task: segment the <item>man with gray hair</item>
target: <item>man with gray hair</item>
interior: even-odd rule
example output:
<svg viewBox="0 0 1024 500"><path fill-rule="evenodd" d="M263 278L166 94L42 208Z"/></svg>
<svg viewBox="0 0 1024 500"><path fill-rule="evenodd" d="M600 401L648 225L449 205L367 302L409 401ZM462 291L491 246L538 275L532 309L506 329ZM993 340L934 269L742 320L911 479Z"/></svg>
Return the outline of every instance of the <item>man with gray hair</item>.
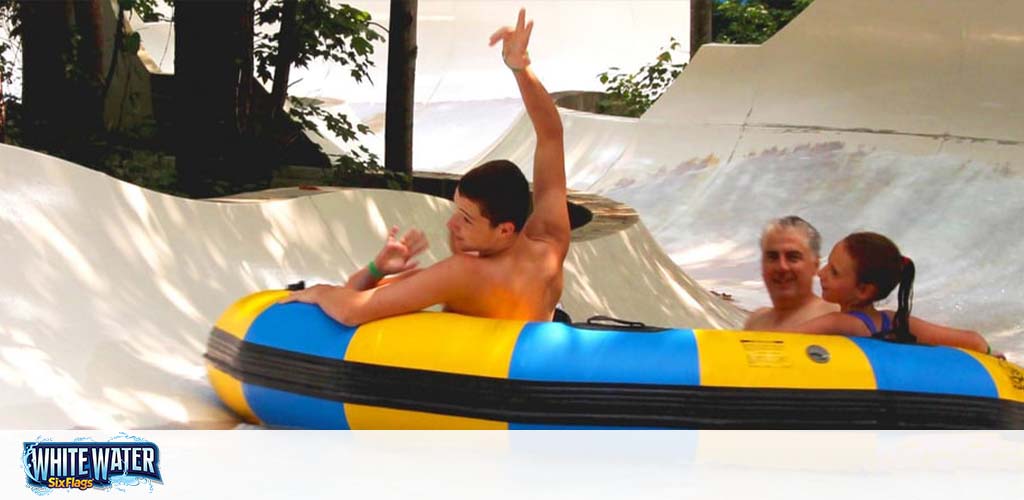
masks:
<svg viewBox="0 0 1024 500"><path fill-rule="evenodd" d="M771 221L763 230L761 238L762 262L762 276L774 307L758 309L750 315L744 325L744 330L783 331L793 328L806 321L825 314L838 311L838 305L827 303L813 292L813 281L820 264L821 237L818 231L804 219L791 215Z"/></svg>

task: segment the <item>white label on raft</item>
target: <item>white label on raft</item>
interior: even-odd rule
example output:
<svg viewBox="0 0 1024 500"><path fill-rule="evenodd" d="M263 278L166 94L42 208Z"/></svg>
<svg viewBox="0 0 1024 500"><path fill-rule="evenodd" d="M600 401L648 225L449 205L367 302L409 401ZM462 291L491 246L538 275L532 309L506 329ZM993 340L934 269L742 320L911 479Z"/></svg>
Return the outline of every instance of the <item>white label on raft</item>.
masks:
<svg viewBox="0 0 1024 500"><path fill-rule="evenodd" d="M784 368L792 365L786 354L784 341L780 340L740 340L741 344L746 354L748 366L753 367L776 368Z"/></svg>

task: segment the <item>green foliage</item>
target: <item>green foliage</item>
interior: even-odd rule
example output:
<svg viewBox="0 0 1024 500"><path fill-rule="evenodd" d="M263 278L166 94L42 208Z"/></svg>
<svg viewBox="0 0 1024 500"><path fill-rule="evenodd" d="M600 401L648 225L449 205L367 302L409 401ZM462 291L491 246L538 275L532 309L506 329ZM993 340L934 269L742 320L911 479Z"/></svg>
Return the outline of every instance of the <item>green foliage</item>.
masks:
<svg viewBox="0 0 1024 500"><path fill-rule="evenodd" d="M331 168L325 170L323 182L334 185L375 187L397 190L406 190L411 188L413 179L409 175L384 169L381 164L378 156L371 152L364 145L356 145L345 154L332 158ZM316 100L293 98L290 101L289 115L307 130L316 131L317 125L313 120L318 119L347 143L357 142L357 134L368 134L372 131L364 124L353 125L344 114L328 112L319 106Z"/></svg>
<svg viewBox="0 0 1024 500"><path fill-rule="evenodd" d="M749 44L762 44L780 30L808 6L814 0L716 0L712 17L714 41L720 43Z"/></svg>
<svg viewBox="0 0 1024 500"><path fill-rule="evenodd" d="M371 133L370 128L363 124L353 125L344 114L333 114L327 111L319 105L319 101L311 99L293 98L289 100L290 106L288 114L307 130L316 131L317 125L312 119L322 119L330 131L338 130L338 134L346 143L357 139L357 133L366 134Z"/></svg>
<svg viewBox="0 0 1024 500"><path fill-rule="evenodd" d="M174 193L177 179L177 174L172 156L135 146L119 145L107 148L105 157L101 159L98 170L103 171L114 177L133 184L164 192Z"/></svg>
<svg viewBox="0 0 1024 500"><path fill-rule="evenodd" d="M667 47L663 48L655 61L642 67L634 73L621 72L620 68L614 67L598 75L600 82L605 86L606 94L597 104L599 113L633 117L640 117L664 92L685 67L686 63L673 63L673 53L677 53L680 43L672 37Z"/></svg>
<svg viewBox="0 0 1024 500"><path fill-rule="evenodd" d="M75 133L46 145L47 153L105 172L117 173L126 158L131 158L127 142L151 135L151 125L133 130L106 130L103 122L102 105L118 58L123 56L125 51L138 52L141 39L138 34L127 35L123 24L116 23L113 61L102 61L110 65L107 75L97 73L94 60L84 61L87 53L94 57L92 42L83 36L83 29L69 19L67 44L60 54L66 86L59 87L70 93L74 103L95 102L95 107L85 106L71 110L61 122ZM12 74L22 69L13 67L12 60L6 57L12 46L20 48L22 7L25 2L0 0L0 25L7 29L9 43L0 48L0 66L4 71L4 84L10 83ZM17 144L25 131L22 127L48 126L45 120L35 116L23 116L17 97L8 94L3 96L9 106L7 141ZM155 0L120 0L116 8L155 4ZM120 108L123 114L126 105L135 103L136 96L132 93L125 93ZM75 9L89 8L87 4L76 3Z"/></svg>
<svg viewBox="0 0 1024 500"><path fill-rule="evenodd" d="M119 8L127 11L131 11L140 16L145 22L152 22L165 20L161 14L157 12L157 0L118 0ZM168 0L168 3L173 5L173 0Z"/></svg>
<svg viewBox="0 0 1024 500"><path fill-rule="evenodd" d="M680 44L673 37L667 48L662 50L656 60L633 73L623 72L615 66L597 76L605 88L605 96L597 103L598 113L635 117L639 117L659 98L685 67L686 63L672 64L672 54L679 49ZM730 43L760 44L772 36L811 4L814 0L715 0L712 23L715 43Z"/></svg>
<svg viewBox="0 0 1024 500"><path fill-rule="evenodd" d="M357 134L368 134L372 131L364 124L353 125L344 114L328 112L319 106L319 102L311 99L290 98L288 114L306 130L313 131L319 130L314 120L320 120L346 143L357 143L345 154L336 156L332 155L331 168L325 169L321 182L332 185L376 187L397 190L411 189L412 179L409 175L384 169L380 162L379 157L357 142Z"/></svg>
<svg viewBox="0 0 1024 500"><path fill-rule="evenodd" d="M335 158L331 168L326 173L325 179L329 184L345 186L355 186L381 188L396 190L409 190L412 186L412 176L407 174L384 169L378 162L371 163L362 159L368 156L376 160L376 156L371 153L363 146L358 146L357 151Z"/></svg>
<svg viewBox="0 0 1024 500"><path fill-rule="evenodd" d="M129 35L126 35L124 39L124 44L122 49L125 53L130 54L137 54L141 46L141 36L138 32L134 32Z"/></svg>
<svg viewBox="0 0 1024 500"><path fill-rule="evenodd" d="M327 0L306 0L298 4L296 30L296 53L293 65L306 68L312 60L321 59L348 67L352 77L356 82L371 81L368 70L372 64L373 42L384 39L374 28L375 24L368 13L347 5L334 6ZM364 125L354 126L343 113L330 113L316 102L292 99L288 114L308 131L317 133L316 119L321 120L332 133L350 145L357 140L357 133L367 134L371 131ZM364 174L379 174L384 172L378 157L362 146L351 147L348 155L333 160L334 171L330 176L330 181L338 183L355 183ZM271 81L281 45L280 31L257 30L254 46L257 77L264 81ZM279 0L257 0L256 23L262 25L279 25L282 16L283 2ZM395 189L406 184L403 180L386 176Z"/></svg>
<svg viewBox="0 0 1024 500"><path fill-rule="evenodd" d="M347 5L333 6L326 0L306 0L298 4L297 19L297 52L293 65L306 68L313 59L321 59L349 67L351 76L358 82L369 78L368 69L373 64L369 58L373 53L372 42L384 39L375 29L369 13ZM271 33L258 30L255 37L254 50L257 77L265 81L270 81L280 45L280 33L276 31ZM282 0L257 0L256 24L268 26L280 23L283 5Z"/></svg>
<svg viewBox="0 0 1024 500"><path fill-rule="evenodd" d="M17 42L20 36L20 22L17 11L19 4L13 0L0 0L0 86L2 90L0 94L0 102L7 104L18 101L16 97L9 92L14 81L14 76L18 68L18 61L20 57L18 53L19 47Z"/></svg>
<svg viewBox="0 0 1024 500"><path fill-rule="evenodd" d="M0 143L12 144L16 145L20 144L20 126L21 110L19 97L12 93L12 86L15 81L15 75L20 74L20 7L20 3L14 0L0 0L0 89Z"/></svg>
<svg viewBox="0 0 1024 500"><path fill-rule="evenodd" d="M368 71L372 64L373 42L384 39L369 14L347 5L333 6L329 0L304 0L297 5L297 49L293 65L304 68L316 58L347 66L352 78L359 82L370 79ZM51 153L108 173L124 180L162 191L171 191L175 183L174 164L150 145L139 143L138 133L112 131L105 135L88 135ZM366 126L353 124L344 114L331 113L312 101L291 99L288 115L308 131L318 131L316 120L352 147L347 155L332 159L332 168L328 170L326 181L334 183L365 183L398 189L410 186L411 180L400 174L384 171L378 157L361 145L352 145L358 134L371 133ZM0 71L5 94L9 94L12 80L19 71L20 54L16 53L20 36L19 2L15 0L0 0L0 30L6 35L0 43ZM280 39L277 30L257 29L254 41L255 74L265 81L270 81L277 61ZM284 0L257 0L255 22L260 25L279 24ZM156 10L159 0L118 0L117 8L133 11L147 21L160 21L161 16ZM85 76L78 61L77 49L81 38L73 28L71 48L64 61L67 79L79 79ZM124 53L135 53L140 49L141 39L137 33L129 34L122 31L118 35L122 37L120 50ZM19 108L13 108L9 114L8 142L17 139L17 123L11 123ZM223 185L219 187L224 193L263 186ZM3 99L16 103L15 96L3 95Z"/></svg>

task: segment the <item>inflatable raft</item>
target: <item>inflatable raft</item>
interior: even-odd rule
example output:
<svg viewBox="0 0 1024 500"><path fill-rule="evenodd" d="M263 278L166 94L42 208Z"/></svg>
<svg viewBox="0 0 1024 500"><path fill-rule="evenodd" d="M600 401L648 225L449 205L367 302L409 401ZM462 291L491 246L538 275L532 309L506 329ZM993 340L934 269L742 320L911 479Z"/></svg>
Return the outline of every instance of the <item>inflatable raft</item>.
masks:
<svg viewBox="0 0 1024 500"><path fill-rule="evenodd" d="M212 329L207 354L209 380L224 403L248 422L278 427L349 429L394 429L669 428L1024 428L1024 370L1012 363L961 349L896 344L867 338L776 333L654 328L637 325L576 325L483 319L444 313L417 313L349 327L329 319L318 307L299 303L277 304L287 291L265 291L246 297L229 308Z"/></svg>

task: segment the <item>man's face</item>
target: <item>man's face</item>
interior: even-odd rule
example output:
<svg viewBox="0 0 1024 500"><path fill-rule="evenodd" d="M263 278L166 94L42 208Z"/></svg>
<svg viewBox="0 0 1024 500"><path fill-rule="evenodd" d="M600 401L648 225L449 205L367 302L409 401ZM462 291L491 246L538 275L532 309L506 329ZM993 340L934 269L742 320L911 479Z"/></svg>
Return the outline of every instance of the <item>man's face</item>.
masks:
<svg viewBox="0 0 1024 500"><path fill-rule="evenodd" d="M802 299L813 295L812 285L819 263L809 246L806 236L802 231L794 228L778 228L770 231L764 236L762 243L762 277L774 304Z"/></svg>
<svg viewBox="0 0 1024 500"><path fill-rule="evenodd" d="M462 197L457 189L454 198L455 210L446 225L449 232L449 243L453 253L466 252L479 252L485 255L495 248L501 240L504 233L508 232L504 226L513 226L510 222L492 226L490 220L482 214L478 203L468 198Z"/></svg>

